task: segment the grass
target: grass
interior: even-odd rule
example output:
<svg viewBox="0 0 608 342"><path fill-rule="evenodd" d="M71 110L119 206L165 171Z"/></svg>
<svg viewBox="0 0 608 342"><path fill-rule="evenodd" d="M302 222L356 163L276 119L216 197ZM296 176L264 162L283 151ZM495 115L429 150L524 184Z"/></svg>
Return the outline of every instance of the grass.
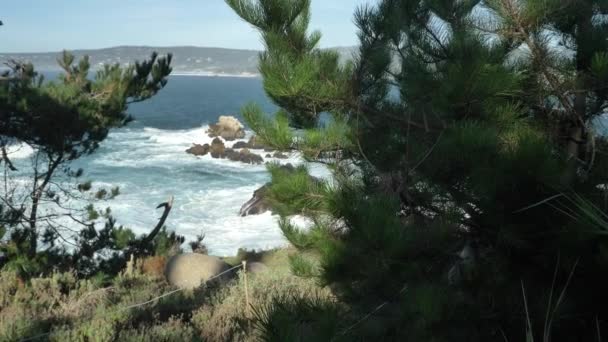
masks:
<svg viewBox="0 0 608 342"><path fill-rule="evenodd" d="M86 280L78 279L71 273L57 273L49 277L32 279L24 283L15 272L0 270L0 341L18 341L34 337L39 341L254 341L260 338L261 331L257 328L255 313L257 308L270 308L275 298L290 296L304 300L333 300L329 290L319 288L314 280L300 278L293 275L290 269L289 256L294 252L288 248L264 252L251 252L241 251L236 257L224 259L234 266L243 260L261 262L268 266L268 271L247 274L248 293L251 306L247 308L244 281L245 275L241 272L233 281L221 287L200 289L193 291L181 291L140 307L126 308L134 304L145 302L162 294L174 290L161 275L165 259L156 257L143 260L134 272L109 279L103 275Z"/></svg>

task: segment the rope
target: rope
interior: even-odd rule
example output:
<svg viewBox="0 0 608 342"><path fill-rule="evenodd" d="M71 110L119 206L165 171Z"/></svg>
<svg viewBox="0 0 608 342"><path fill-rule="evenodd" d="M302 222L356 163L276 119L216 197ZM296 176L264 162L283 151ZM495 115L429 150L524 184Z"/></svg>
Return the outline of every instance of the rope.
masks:
<svg viewBox="0 0 608 342"><path fill-rule="evenodd" d="M343 336L368 319L377 312L381 310L384 307L389 304L389 301L385 301L370 312L364 316L356 322L344 330L340 333L340 336ZM400 295L407 290L407 286L406 284L396 296Z"/></svg>
<svg viewBox="0 0 608 342"><path fill-rule="evenodd" d="M174 290L154 298L142 303L131 305L127 307L118 310L119 312L121 311L143 306L178 292L185 290L187 288L180 288L175 290ZM206 285L209 282L222 276L223 275L228 273L234 270L242 267L242 265L238 265L238 266L233 267L217 275L212 277L205 281L202 285Z"/></svg>
<svg viewBox="0 0 608 342"><path fill-rule="evenodd" d="M114 312L120 312L131 309L143 306L151 303L163 298L187 289L185 288L179 288L176 289L144 302L132 305L115 310ZM206 280L201 286L205 285L209 282L218 278L234 270L241 268L243 264L240 264L220 273L220 274L214 276ZM41 334L20 340L20 342L26 342L36 340L42 337L53 334L51 332Z"/></svg>

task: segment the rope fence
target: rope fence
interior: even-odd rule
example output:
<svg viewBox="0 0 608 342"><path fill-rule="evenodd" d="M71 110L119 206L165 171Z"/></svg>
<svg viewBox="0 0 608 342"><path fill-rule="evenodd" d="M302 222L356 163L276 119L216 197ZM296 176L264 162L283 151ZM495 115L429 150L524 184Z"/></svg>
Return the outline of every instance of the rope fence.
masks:
<svg viewBox="0 0 608 342"><path fill-rule="evenodd" d="M131 305L124 307L111 311L112 313L116 313L140 307L157 301L161 299L172 295L179 292L186 290L186 288L179 288L151 299L144 302ZM233 271L241 268L245 269L245 263L233 267L214 276L208 279L203 283L199 286L204 286L208 283L220 277ZM27 338L20 340L20 342L25 342L34 341L43 337L52 335L52 332L49 332L37 335Z"/></svg>
<svg viewBox="0 0 608 342"><path fill-rule="evenodd" d="M370 312L364 316L356 322L342 331L339 336L344 336L359 325L364 322L372 316L383 308L390 303L389 301L385 301ZM407 289L407 285L405 285L397 295L398 296L405 292Z"/></svg>
<svg viewBox="0 0 608 342"><path fill-rule="evenodd" d="M224 271L208 279L199 286L205 286L210 282L237 269L242 269L245 271L244 280L244 288L246 300L246 313L250 315L250 305L247 282L246 265L246 261L243 261L242 263ZM381 310L391 302L389 301L385 301L363 316L353 324L341 331L337 337L345 336L347 334ZM144 302L131 305L111 311L115 313L144 306L155 302L161 299L182 291L186 290L186 288L178 288L151 299ZM20 340L20 342L25 342L34 341L43 337L52 335L52 332L48 332ZM397 293L396 297L404 293L408 288L407 284Z"/></svg>

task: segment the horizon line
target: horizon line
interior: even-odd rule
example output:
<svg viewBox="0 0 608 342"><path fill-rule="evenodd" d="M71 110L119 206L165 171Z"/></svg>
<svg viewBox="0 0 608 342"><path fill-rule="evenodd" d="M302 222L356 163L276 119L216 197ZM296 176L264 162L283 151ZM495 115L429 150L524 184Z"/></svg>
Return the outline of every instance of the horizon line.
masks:
<svg viewBox="0 0 608 342"><path fill-rule="evenodd" d="M0 55L24 55L47 54L59 54L64 51L75 52L80 52L95 51L116 49L123 48L145 48L160 49L183 48L201 48L206 49L227 50L249 52L261 52L265 50L233 48L210 46L184 45L157 46L151 45L117 45L115 46L96 48L88 48L66 49L55 51L47 51L25 52L4 52L0 51ZM343 45L324 48L321 49L330 49L351 48L356 47L356 45L348 46L350 45Z"/></svg>

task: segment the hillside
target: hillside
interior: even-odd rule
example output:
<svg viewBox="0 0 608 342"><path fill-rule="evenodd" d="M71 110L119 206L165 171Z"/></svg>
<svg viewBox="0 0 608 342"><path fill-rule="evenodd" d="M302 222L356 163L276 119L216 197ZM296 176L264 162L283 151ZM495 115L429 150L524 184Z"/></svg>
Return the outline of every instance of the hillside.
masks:
<svg viewBox="0 0 608 342"><path fill-rule="evenodd" d="M104 64L112 64L116 63L127 64L137 60L146 59L154 50L161 54L174 53L173 66L174 73L208 74L219 75L238 75L257 74L258 56L259 52L254 50L246 50L185 46L165 47L131 46L122 46L109 48L92 50L77 50L71 51L78 57L86 55L90 56L93 67L97 68ZM48 71L59 70L56 60L60 52L45 52L43 53L0 53L0 62L4 63L8 60L13 59L32 62L40 70ZM337 49L344 58L350 58L354 49L349 47L343 47Z"/></svg>

